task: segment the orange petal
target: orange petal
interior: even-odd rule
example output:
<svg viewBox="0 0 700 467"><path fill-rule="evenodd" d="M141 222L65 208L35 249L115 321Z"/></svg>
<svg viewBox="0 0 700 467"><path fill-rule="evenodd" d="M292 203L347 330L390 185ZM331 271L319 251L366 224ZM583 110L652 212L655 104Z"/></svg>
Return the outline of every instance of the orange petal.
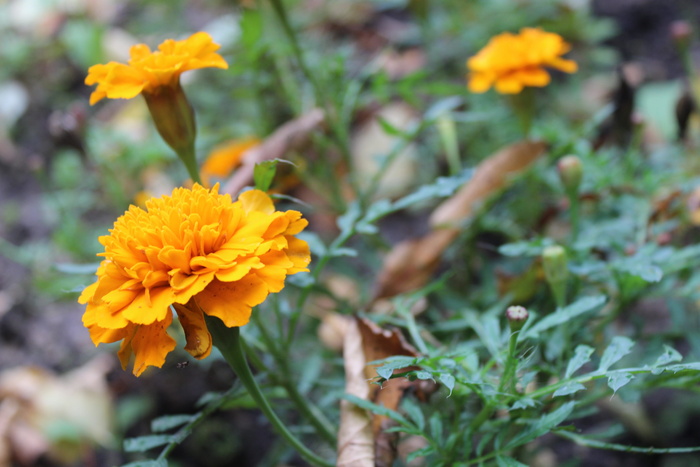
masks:
<svg viewBox="0 0 700 467"><path fill-rule="evenodd" d="M167 329L172 321L172 314L168 313L163 321L157 321L149 325L143 325L137 326L133 338L131 339L130 346L135 356L133 374L139 377L148 366L162 367L165 361L166 355L175 348L176 344L175 340L167 334Z"/></svg>
<svg viewBox="0 0 700 467"><path fill-rule="evenodd" d="M211 353L212 347L212 339L205 322L203 312L194 299L188 302L187 305L173 304L181 324L185 333L187 344L184 349L189 352L195 359L202 359L207 357Z"/></svg>
<svg viewBox="0 0 700 467"><path fill-rule="evenodd" d="M250 213L252 211L259 211L269 215L273 214L275 211L274 205L270 197L264 192L260 190L250 190L240 194L238 199L242 204L243 209L246 213Z"/></svg>
<svg viewBox="0 0 700 467"><path fill-rule="evenodd" d="M252 307L262 303L268 295L268 287L261 279L251 274L236 282L226 283L215 280L201 293L195 298L205 314L215 316L222 320L227 327L243 326L249 322Z"/></svg>

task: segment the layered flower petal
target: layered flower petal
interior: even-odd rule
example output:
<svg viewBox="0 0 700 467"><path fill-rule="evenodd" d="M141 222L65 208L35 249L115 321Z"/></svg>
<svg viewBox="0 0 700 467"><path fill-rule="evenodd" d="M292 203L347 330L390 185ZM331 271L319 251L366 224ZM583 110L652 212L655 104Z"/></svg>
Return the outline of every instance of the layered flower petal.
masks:
<svg viewBox="0 0 700 467"><path fill-rule="evenodd" d="M577 71L577 63L560 57L572 48L557 34L546 32L538 28L523 28L519 34L505 33L494 36L484 48L466 62L470 72L468 76L468 89L476 93L484 93L494 85L498 93L513 94L520 93L525 86L540 87L546 86L550 81L550 76L544 68L547 67L570 73Z"/></svg>
<svg viewBox="0 0 700 467"><path fill-rule="evenodd" d="M122 98L127 99L135 97L143 92L157 94L162 87L177 87L181 73L190 70L212 67L227 69L228 64L216 51L220 48L207 33L199 32L182 41L165 40L155 52L144 44L135 45L130 50L130 59L128 64L113 62L91 66L84 83L88 85L98 85L90 98L91 106L106 97L112 99Z"/></svg>
<svg viewBox="0 0 700 467"><path fill-rule="evenodd" d="M307 243L293 236L308 224L297 211L277 212L267 194L256 190L246 192L234 203L229 195L220 195L216 186L210 191L196 184L192 189L178 188L171 195L146 201L146 210L133 206L117 220L109 235L99 238L106 250L100 254L104 259L97 271L97 281L85 289L78 301L87 305L83 320L95 345L123 340L119 356L124 367L134 355L134 374L139 375L149 366L161 366L175 344L166 331L172 320L174 308L184 329L187 342L185 349L196 358L205 358L211 352L211 339L204 320L204 314L217 317L230 327L248 324L253 307L263 302L268 294L281 291L288 275L307 270L311 255Z"/></svg>

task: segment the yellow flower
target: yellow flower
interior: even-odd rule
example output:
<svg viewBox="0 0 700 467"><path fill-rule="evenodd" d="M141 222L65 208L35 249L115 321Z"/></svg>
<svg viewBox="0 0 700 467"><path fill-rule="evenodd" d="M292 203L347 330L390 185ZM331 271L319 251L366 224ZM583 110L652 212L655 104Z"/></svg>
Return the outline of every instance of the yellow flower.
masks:
<svg viewBox="0 0 700 467"><path fill-rule="evenodd" d="M228 328L248 324L252 307L263 302L269 293L279 292L283 288L286 276L307 270L310 257L308 245L295 237L308 224L297 211L277 212L270 198L262 190L243 192L235 203L229 195L218 194L218 184L211 191L195 184L192 189L176 188L171 195L147 200L146 210L132 205L115 223L108 236L99 237L105 248L95 283L87 287L78 300L87 306L82 320L95 344L123 341L118 354L124 369L135 355L133 372L137 377L149 366L162 367L167 354L175 348L176 343L166 332L172 321L171 304L185 332L187 352L199 359L209 356L212 340L204 319L204 314L220 318Z"/></svg>
<svg viewBox="0 0 700 467"><path fill-rule="evenodd" d="M560 57L572 48L558 34L546 32L538 28L522 28L519 34L503 33L493 37L485 47L467 61L467 65L470 72L468 86L470 91L477 93L486 92L493 84L500 94L519 94L525 86L544 87L550 82L550 75L543 67L554 68L571 74L577 70L577 63Z"/></svg>
<svg viewBox="0 0 700 467"><path fill-rule="evenodd" d="M160 44L157 51L152 52L146 44L135 45L130 50L130 59L128 65L115 62L95 65L89 68L84 84L91 85L98 84L90 97L90 105L94 104L106 97L112 99L123 98L127 99L135 97L141 93L156 94L163 88L174 88L178 86L180 74L189 70L212 67L228 69L226 61L216 52L221 46L214 43L210 35L204 32L199 32L182 41L167 40Z"/></svg>

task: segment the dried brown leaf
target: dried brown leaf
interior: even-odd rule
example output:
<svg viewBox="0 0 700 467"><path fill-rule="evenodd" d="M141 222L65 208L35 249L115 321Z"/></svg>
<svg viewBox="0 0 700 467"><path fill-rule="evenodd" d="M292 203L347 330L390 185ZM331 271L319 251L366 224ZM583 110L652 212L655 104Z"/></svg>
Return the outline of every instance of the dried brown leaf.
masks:
<svg viewBox="0 0 700 467"><path fill-rule="evenodd" d="M338 435L338 450L337 467L374 467L375 456L374 451L374 437L372 431L371 415L347 400L341 400L340 407L340 425ZM346 328L343 343L343 348L346 383L345 392L363 399L368 399L370 387L367 383L364 371L366 360L362 349L363 345L362 338L357 322L353 320Z"/></svg>
<svg viewBox="0 0 700 467"><path fill-rule="evenodd" d="M526 169L545 152L546 147L544 143L537 141L522 141L506 147L482 162L477 168L473 177L452 197L441 204L432 214L430 223L434 230L422 237L405 241L396 245L385 258L383 268L378 277L374 300L392 296L420 288L429 280L438 265L444 251L459 233L460 227L488 197L507 186L512 177Z"/></svg>
<svg viewBox="0 0 700 467"><path fill-rule="evenodd" d="M283 158L287 152L304 144L308 139L311 133L322 126L325 121L325 113L320 109L316 108L303 115L281 126L259 145L247 151L242 159L242 164L223 186L222 192L236 195L245 187L252 183L255 164L268 160Z"/></svg>

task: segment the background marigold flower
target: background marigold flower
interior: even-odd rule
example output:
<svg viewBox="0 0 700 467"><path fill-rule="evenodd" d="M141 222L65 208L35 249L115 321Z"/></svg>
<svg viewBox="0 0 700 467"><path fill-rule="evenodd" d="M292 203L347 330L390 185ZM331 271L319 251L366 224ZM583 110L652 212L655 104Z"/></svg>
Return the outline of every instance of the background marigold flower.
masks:
<svg viewBox="0 0 700 467"><path fill-rule="evenodd" d="M213 149L206 160L203 164L201 170L202 178L206 185L210 177L224 178L231 174L231 172L241 164L243 157L248 150L259 145L261 140L253 137L231 140L218 146Z"/></svg>
<svg viewBox="0 0 700 467"><path fill-rule="evenodd" d="M235 203L229 195L218 194L218 184L210 191L196 184L192 189L176 188L171 195L148 200L146 210L133 206L116 221L108 236L99 237L105 249L96 282L85 289L78 300L87 306L82 320L95 344L123 341L118 355L124 369L135 355L133 372L137 377L149 366L162 367L167 354L177 345L166 331L172 321L171 304L175 308L187 340L186 350L199 360L210 354L212 342L203 314L220 318L228 328L248 324L252 307L263 302L269 293L279 292L283 288L286 276L307 270L310 259L308 244L295 237L308 224L297 211L277 212L270 198L262 190L243 192Z"/></svg>
<svg viewBox="0 0 700 467"><path fill-rule="evenodd" d="M95 65L89 68L84 84L91 85L98 84L90 97L90 105L95 104L105 97L112 99L123 98L127 99L135 97L141 93L157 93L161 87L177 87L180 74L189 70L212 67L227 69L229 64L216 52L221 46L214 43L210 35L204 32L197 32L185 40L177 41L169 39L160 44L157 50L152 52L146 44L137 44L130 49L130 58L128 65L116 62Z"/></svg>
<svg viewBox="0 0 700 467"><path fill-rule="evenodd" d="M560 57L572 48L558 34L546 32L539 28L522 28L519 34L503 33L493 37L485 47L467 61L467 66L470 72L468 86L470 91L481 94L494 86L499 93L508 94L518 94L525 86L544 87L550 82L550 76L545 67L557 69L571 74L577 70L577 63Z"/></svg>

